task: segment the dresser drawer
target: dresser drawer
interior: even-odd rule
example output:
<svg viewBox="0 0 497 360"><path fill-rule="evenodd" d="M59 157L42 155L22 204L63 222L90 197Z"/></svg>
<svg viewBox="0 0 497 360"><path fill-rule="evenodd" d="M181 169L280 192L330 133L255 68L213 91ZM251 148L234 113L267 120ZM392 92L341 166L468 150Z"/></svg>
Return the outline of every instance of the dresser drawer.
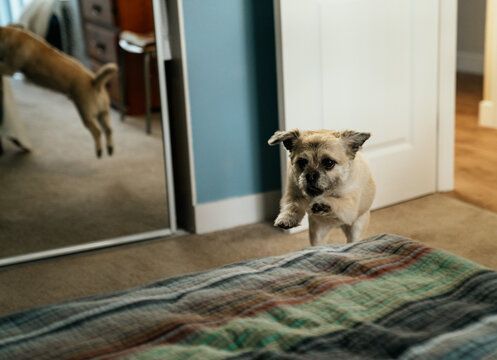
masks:
<svg viewBox="0 0 497 360"><path fill-rule="evenodd" d="M113 4L112 0L80 0L83 16L86 20L94 22L111 26L114 26L116 22L114 14Z"/></svg>
<svg viewBox="0 0 497 360"><path fill-rule="evenodd" d="M116 73L106 85L107 90L112 102L113 103L117 105L121 105L121 94L119 78L119 73ZM92 59L90 61L90 66L92 71L95 72L104 64Z"/></svg>
<svg viewBox="0 0 497 360"><path fill-rule="evenodd" d="M113 62L117 63L117 31L100 27L89 23L85 24L85 36L87 49L89 56L102 62Z"/></svg>

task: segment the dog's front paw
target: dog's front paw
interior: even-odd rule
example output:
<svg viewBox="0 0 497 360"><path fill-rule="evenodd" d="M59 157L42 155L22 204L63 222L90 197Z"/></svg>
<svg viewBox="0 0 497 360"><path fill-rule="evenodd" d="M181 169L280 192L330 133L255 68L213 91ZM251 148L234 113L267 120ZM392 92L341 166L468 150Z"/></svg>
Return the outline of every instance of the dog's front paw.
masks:
<svg viewBox="0 0 497 360"><path fill-rule="evenodd" d="M331 208L329 205L322 203L314 203L311 208L312 213L316 215L327 215L331 212Z"/></svg>
<svg viewBox="0 0 497 360"><path fill-rule="evenodd" d="M299 219L293 216L286 214L279 214L274 223L274 226L284 229L289 229L295 227L299 225Z"/></svg>

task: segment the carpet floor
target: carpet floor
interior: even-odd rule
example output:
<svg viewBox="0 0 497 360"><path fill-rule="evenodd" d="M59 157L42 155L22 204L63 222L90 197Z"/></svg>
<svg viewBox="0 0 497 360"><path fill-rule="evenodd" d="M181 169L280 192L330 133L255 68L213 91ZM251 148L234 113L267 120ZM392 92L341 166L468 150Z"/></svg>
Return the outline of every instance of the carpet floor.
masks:
<svg viewBox="0 0 497 360"><path fill-rule="evenodd" d="M32 152L26 153L4 138L4 153L0 158L0 187L2 191L0 218L0 258L133 234L167 228L168 224L166 188L160 116L156 115L151 136L145 133L145 123L143 118L129 117L122 123L116 110L111 112L111 123L114 131L115 153L111 158L105 154L100 160L96 158L93 141L89 132L84 127L72 102L63 95L32 85L21 80L10 79L13 91L26 132L32 144Z"/></svg>
<svg viewBox="0 0 497 360"><path fill-rule="evenodd" d="M8 267L0 269L0 313L4 314L35 306L53 303L72 298L122 290L167 277L204 270L229 263L287 253L309 246L307 231L289 235L275 228L267 222L201 235L186 235L162 239ZM460 201L444 194L435 194L374 211L366 236L381 233L393 233L413 238L433 247L446 250L497 270L497 214ZM330 233L329 242L346 242L344 237L338 230Z"/></svg>

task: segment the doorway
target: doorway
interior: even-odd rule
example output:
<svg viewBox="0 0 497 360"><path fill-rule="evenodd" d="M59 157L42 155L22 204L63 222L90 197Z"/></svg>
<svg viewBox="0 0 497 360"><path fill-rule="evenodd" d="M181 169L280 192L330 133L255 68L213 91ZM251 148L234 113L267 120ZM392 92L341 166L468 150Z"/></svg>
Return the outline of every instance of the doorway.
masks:
<svg viewBox="0 0 497 360"><path fill-rule="evenodd" d="M497 211L497 189L495 185L497 181L497 129L479 126L479 104L483 97L483 67L485 35L486 0L464 1L458 0L458 21L456 95L455 156L454 191L449 193L454 197L492 211Z"/></svg>

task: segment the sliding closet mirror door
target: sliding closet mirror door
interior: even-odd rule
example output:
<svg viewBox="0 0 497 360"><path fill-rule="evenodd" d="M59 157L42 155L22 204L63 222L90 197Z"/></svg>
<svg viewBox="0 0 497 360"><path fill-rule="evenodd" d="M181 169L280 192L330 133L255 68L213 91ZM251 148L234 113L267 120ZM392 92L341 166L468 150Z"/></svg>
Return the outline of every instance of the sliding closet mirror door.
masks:
<svg viewBox="0 0 497 360"><path fill-rule="evenodd" d="M96 157L93 140L88 130L84 127L73 103L66 96L35 85L17 76L4 78L4 91L12 95L12 100L2 106L18 112L18 116L10 116L8 123L16 123L15 127L22 135L31 151L25 152L13 141L14 135L0 132L4 152L0 157L0 189L2 208L0 212L0 260L43 251L77 246L102 240L132 238L137 240L159 234L166 234L171 227L166 175L164 137L162 125L162 111L157 63L154 51L150 55L150 89L151 131L147 134L146 115L144 55L127 52L118 47L117 37L127 23L136 32L149 33L154 31L152 5L139 0L128 1L96 1L120 8L111 11L118 16L129 15L127 19L111 19L107 24L83 14L84 7L75 0L68 3L55 1L66 8L56 10L69 16L60 17L59 29L72 27L60 38L71 46L66 49L84 64L94 69L114 59L120 64L120 74L110 81L108 88L112 101L110 119L114 140L114 152L109 156L105 150L100 159ZM113 33L116 41L106 45L115 48L109 59L89 52L83 44L91 44L97 31ZM124 80L126 116L121 120L121 89L119 80ZM68 34L75 38L67 39Z"/></svg>

